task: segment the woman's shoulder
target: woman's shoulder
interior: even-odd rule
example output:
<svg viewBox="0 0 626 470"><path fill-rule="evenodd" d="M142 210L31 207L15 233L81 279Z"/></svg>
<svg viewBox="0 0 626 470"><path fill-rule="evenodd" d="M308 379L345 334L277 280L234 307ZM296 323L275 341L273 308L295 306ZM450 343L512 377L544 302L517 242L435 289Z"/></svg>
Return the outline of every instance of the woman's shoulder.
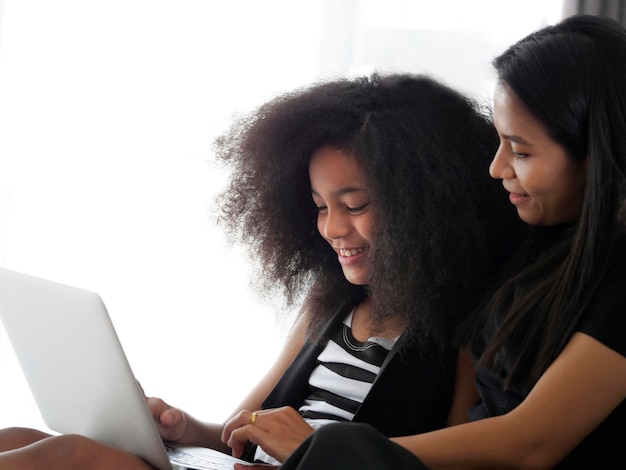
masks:
<svg viewBox="0 0 626 470"><path fill-rule="evenodd" d="M623 245L610 267L600 282L583 317L578 331L588 334L626 357L626 245Z"/></svg>
<svg viewBox="0 0 626 470"><path fill-rule="evenodd" d="M626 292L626 234L625 236L620 237L618 246L615 252L615 255L611 263L599 285L597 295L605 295L613 291Z"/></svg>

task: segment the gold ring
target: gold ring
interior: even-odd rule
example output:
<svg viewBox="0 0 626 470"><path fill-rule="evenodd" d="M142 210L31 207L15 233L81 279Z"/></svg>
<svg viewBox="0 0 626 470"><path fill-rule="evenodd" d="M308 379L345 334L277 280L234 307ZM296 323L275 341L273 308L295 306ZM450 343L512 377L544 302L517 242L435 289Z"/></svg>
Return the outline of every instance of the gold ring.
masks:
<svg viewBox="0 0 626 470"><path fill-rule="evenodd" d="M256 412L252 412L252 413L249 420L249 425L254 425L257 418L257 414Z"/></svg>

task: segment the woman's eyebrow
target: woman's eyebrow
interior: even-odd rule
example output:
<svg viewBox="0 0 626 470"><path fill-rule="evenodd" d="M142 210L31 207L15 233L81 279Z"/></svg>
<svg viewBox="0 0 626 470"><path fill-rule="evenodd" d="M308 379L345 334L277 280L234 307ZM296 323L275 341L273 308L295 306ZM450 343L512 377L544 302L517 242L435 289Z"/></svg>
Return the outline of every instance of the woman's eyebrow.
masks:
<svg viewBox="0 0 626 470"><path fill-rule="evenodd" d="M501 134L501 137L505 139L519 144L526 145L530 145L532 144L520 136L512 134Z"/></svg>

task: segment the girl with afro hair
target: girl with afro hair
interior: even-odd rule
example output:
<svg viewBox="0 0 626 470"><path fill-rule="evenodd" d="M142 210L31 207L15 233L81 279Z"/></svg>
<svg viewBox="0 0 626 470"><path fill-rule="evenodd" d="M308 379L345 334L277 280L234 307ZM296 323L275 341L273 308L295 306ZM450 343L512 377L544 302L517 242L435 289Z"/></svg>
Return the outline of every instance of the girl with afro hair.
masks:
<svg viewBox="0 0 626 470"><path fill-rule="evenodd" d="M376 75L322 82L276 97L236 123L216 141L216 157L232 171L229 185L219 198L220 222L231 237L248 247L259 268L259 282L267 295L282 295L288 307L302 305L278 359L225 424L210 424L199 420L155 397L147 401L164 440L215 448L254 461L273 463L282 461L316 429L330 422L367 422L388 437L429 431L466 421L468 408L476 400L470 354L455 341L457 327L474 309L496 277L523 230L513 208L499 197L502 188L486 171L499 142L492 124L473 101L430 77L407 74ZM36 459L48 469L59 458L54 449L63 443L61 435L39 445L39 453L0 454L0 458ZM113 453L90 441L91 463L107 461ZM265 343L262 337L247 351L252 354ZM124 468L142 468L138 461L128 462ZM11 431L28 442L27 431ZM80 465L64 460L64 469Z"/></svg>

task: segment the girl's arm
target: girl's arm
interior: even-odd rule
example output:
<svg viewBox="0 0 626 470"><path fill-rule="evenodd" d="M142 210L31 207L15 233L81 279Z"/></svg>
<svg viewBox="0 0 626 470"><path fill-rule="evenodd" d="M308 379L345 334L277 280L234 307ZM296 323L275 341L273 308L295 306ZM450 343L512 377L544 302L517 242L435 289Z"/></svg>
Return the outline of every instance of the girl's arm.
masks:
<svg viewBox="0 0 626 470"><path fill-rule="evenodd" d="M475 378L475 370L469 349L463 348L459 350L457 362L455 378L455 385L453 399L447 422L447 426L451 426L468 422L468 414L470 407L480 398L474 384Z"/></svg>
<svg viewBox="0 0 626 470"><path fill-rule="evenodd" d="M237 457L241 456L243 452L243 446L250 442L261 446L265 452L280 461L284 461L314 430L299 414L295 409L287 407L260 411L253 426L247 426L250 413L244 413L227 423L224 429L223 437L233 449L233 455ZM474 384L475 373L469 350L461 349L458 354L453 402L448 418L448 426L468 422L468 411L471 405L475 403L478 397Z"/></svg>
<svg viewBox="0 0 626 470"><path fill-rule="evenodd" d="M561 353L543 375L525 400L514 410L503 416L489 418L425 434L392 439L417 455L428 466L434 469L511 468L551 468L564 458L614 410L626 397L626 358L585 333L576 333Z"/></svg>
<svg viewBox="0 0 626 470"><path fill-rule="evenodd" d="M231 449L221 442L223 424L207 423L197 419L176 408L171 407L158 398L148 398L148 404L160 432L162 438L180 443L209 447L229 453ZM259 410L263 402L304 344L308 321L308 315L303 314L295 322L277 359L269 370L229 417L233 416L243 410Z"/></svg>

